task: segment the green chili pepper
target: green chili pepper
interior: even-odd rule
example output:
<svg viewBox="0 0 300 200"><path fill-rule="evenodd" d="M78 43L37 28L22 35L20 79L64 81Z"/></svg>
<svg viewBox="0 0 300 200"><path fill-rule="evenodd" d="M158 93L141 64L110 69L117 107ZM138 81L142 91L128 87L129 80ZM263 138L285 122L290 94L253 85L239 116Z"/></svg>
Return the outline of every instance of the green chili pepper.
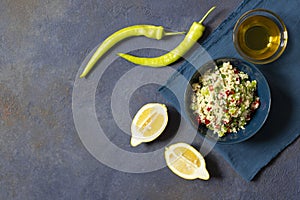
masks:
<svg viewBox="0 0 300 200"><path fill-rule="evenodd" d="M202 24L202 23L206 18L215 8L215 6L209 10L199 22L194 22L190 28L183 41L176 47L171 51L161 56L152 58L140 57L133 56L128 54L120 53L118 53L119 56L133 63L140 65L154 67L161 67L166 66L176 61L183 56L186 52L192 48L192 47L199 39L203 34L205 28Z"/></svg>
<svg viewBox="0 0 300 200"><path fill-rule="evenodd" d="M89 61L80 77L81 78L85 77L90 71L98 60L112 47L117 43L126 38L128 38L134 36L144 36L153 39L161 40L163 36L175 35L179 34L183 34L186 32L165 32L163 27L161 26L145 25L133 25L135 26L130 26L122 29L114 33L106 39L104 41L98 48Z"/></svg>

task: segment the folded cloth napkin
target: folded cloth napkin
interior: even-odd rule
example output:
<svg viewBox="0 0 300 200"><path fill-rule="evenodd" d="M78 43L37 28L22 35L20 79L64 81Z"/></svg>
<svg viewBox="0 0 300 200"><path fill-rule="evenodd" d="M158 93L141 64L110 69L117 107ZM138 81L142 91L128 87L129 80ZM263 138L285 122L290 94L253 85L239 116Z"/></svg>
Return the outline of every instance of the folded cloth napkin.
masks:
<svg viewBox="0 0 300 200"><path fill-rule="evenodd" d="M299 69L300 63L299 52L300 42L299 38L300 26L298 12L300 5L299 1L295 0L290 0L283 6L281 1L256 1L244 0L214 32L210 36L202 45L202 46L210 55L214 59L222 57L230 57L241 58L233 46L232 37L232 31L235 24L239 17L246 11L256 8L264 8L272 11L278 14L286 24L289 36L287 48L279 59L269 64L256 66L262 71L268 82L271 90L271 96L272 100L270 112L266 122L257 134L251 138L241 143L228 145L218 144L214 145L214 151L218 152L234 169L238 173L247 181L251 181L258 172L286 147L300 135L300 93L299 84L300 76ZM183 82L182 75L189 79L195 71L193 66L202 66L196 58L200 56L201 52L200 48L197 48L190 58L191 62L186 61L168 81L165 86L162 86L159 90L166 99L171 103L180 111L180 106L184 99L183 94L185 90L185 85ZM170 92L171 90L175 95Z"/></svg>

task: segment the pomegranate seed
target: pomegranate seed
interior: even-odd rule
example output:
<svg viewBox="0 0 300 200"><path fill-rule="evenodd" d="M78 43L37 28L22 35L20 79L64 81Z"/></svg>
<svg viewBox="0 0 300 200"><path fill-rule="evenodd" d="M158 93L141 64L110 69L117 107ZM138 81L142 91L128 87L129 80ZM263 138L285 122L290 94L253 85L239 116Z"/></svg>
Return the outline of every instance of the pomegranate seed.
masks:
<svg viewBox="0 0 300 200"><path fill-rule="evenodd" d="M228 89L226 92L225 92L228 97L230 93L230 92Z"/></svg>
<svg viewBox="0 0 300 200"><path fill-rule="evenodd" d="M205 123L206 125L210 123L210 120L209 120L205 118Z"/></svg>

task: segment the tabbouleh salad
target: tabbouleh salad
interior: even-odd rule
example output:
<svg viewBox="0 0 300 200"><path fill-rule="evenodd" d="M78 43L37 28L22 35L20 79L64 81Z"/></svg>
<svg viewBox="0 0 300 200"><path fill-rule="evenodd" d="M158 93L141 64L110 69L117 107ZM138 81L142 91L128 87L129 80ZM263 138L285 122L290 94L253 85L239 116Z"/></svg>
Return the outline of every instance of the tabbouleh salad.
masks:
<svg viewBox="0 0 300 200"><path fill-rule="evenodd" d="M247 123L251 118L252 113L259 107L260 103L259 97L256 94L256 88L257 84L256 80L250 80L247 74L239 70L231 65L230 62L224 62L220 67L216 66L215 69L209 70L199 77L199 82L192 84L193 93L190 107L193 111L199 124L205 124L207 128L211 129L221 137L228 133L236 132L244 128Z"/></svg>

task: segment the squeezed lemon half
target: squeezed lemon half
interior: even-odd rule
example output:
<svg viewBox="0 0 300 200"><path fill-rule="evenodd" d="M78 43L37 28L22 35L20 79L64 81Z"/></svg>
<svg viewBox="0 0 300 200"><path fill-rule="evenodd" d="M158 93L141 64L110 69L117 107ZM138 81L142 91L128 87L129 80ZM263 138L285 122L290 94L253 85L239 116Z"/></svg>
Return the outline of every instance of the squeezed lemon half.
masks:
<svg viewBox="0 0 300 200"><path fill-rule="evenodd" d="M184 143L177 143L165 148L165 158L167 165L173 173L185 179L190 180L198 178L200 179L207 180L211 177L210 176L206 168L206 164L204 159L200 152L198 151L188 144Z"/></svg>
<svg viewBox="0 0 300 200"><path fill-rule="evenodd" d="M164 104L156 103L150 103L146 104L138 111L133 119L131 126L131 132L132 134L130 144L135 147L142 143L147 142L153 141L155 139L165 130L168 120L167 108Z"/></svg>

